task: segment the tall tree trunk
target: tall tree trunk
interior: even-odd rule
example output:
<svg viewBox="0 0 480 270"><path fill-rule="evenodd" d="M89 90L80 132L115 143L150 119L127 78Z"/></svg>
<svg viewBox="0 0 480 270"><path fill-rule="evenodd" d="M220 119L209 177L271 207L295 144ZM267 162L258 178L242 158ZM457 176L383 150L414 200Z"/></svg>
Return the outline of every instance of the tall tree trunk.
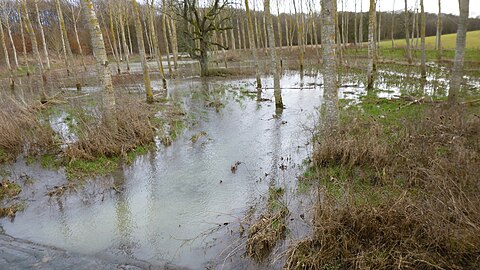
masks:
<svg viewBox="0 0 480 270"><path fill-rule="evenodd" d="M281 25L280 14L280 12L279 5L280 7L279 0L277 0L277 30L279 38L278 46L281 48L283 47L283 37Z"/></svg>
<svg viewBox="0 0 480 270"><path fill-rule="evenodd" d="M409 25L409 21L408 17L409 17L408 11L407 0L404 0L405 6L405 17L404 21L405 30L406 44L407 60L409 64L412 64L412 58L410 44Z"/></svg>
<svg viewBox="0 0 480 270"><path fill-rule="evenodd" d="M395 0L393 2L393 3L391 19L391 30L390 28L391 34L392 48L393 50L395 46L394 37L394 30L395 14Z"/></svg>
<svg viewBox="0 0 480 270"><path fill-rule="evenodd" d="M360 14L359 31L359 38L360 46L363 47L363 16L363 1L360 1L360 10L361 10Z"/></svg>
<svg viewBox="0 0 480 270"><path fill-rule="evenodd" d="M171 47L173 55L174 69L175 70L179 69L178 68L178 48L177 35L176 24L174 20L170 18L168 19L170 28L169 26L169 28L171 33Z"/></svg>
<svg viewBox="0 0 480 270"><path fill-rule="evenodd" d="M74 31L77 45L79 49L79 52L81 57L82 65L85 71L87 70L87 68L85 62L83 51L80 41L77 27L77 23L78 17L75 16L75 13L73 5L71 7L72 18L73 20Z"/></svg>
<svg viewBox="0 0 480 270"><path fill-rule="evenodd" d="M21 5L19 5L19 12L20 19L19 17L21 35L22 45L22 49L24 64L26 65L27 71L27 76L31 75L30 74L29 62L27 56L27 52L25 39L24 30L24 22L23 13L21 10ZM22 1L24 0L20 0Z"/></svg>
<svg viewBox="0 0 480 270"><path fill-rule="evenodd" d="M8 37L9 35L10 44L12 48L12 52L14 57L15 67L17 69L19 68L19 64L17 54L16 48L11 31L10 23L9 22L9 18L5 18L5 24L7 29Z"/></svg>
<svg viewBox="0 0 480 270"><path fill-rule="evenodd" d="M47 70L50 70L50 61L47 46L46 44L44 31L42 23L40 17L38 6L38 0L34 0L35 9L37 17L37 21L39 26L40 33L42 45L43 50L46 63L46 66Z"/></svg>
<svg viewBox="0 0 480 270"><path fill-rule="evenodd" d="M132 39L131 34L130 27L128 23L128 19L127 19L126 18L127 25L126 25L127 30L127 34L129 43L129 49L130 55L133 55L133 50ZM127 17L128 18L128 15Z"/></svg>
<svg viewBox="0 0 480 270"><path fill-rule="evenodd" d="M241 51L243 48L241 32L241 29L242 27L237 17L236 22L237 37L238 43L238 47Z"/></svg>
<svg viewBox="0 0 480 270"><path fill-rule="evenodd" d="M296 8L295 2L299 0L294 0L293 3L294 8L295 16L296 27L298 31L297 38L297 43L299 51L300 72L300 74L303 74L304 66L304 27L303 12L300 12L300 16L303 18L299 18L299 15ZM300 6L303 4L302 1L299 1Z"/></svg>
<svg viewBox="0 0 480 270"><path fill-rule="evenodd" d="M375 36L376 28L375 24L376 20L376 9L375 0L370 0L369 18L368 31L368 37L369 41L368 46L368 54L369 60L367 68L367 89L373 89L373 85L374 81L376 66L376 55Z"/></svg>
<svg viewBox="0 0 480 270"><path fill-rule="evenodd" d="M44 83L46 79L43 68L42 61L38 48L36 37L28 12L26 8L26 0L21 0L22 10L22 16L25 22L26 30L30 38L32 49L35 59L35 74L37 79L38 87L40 94L40 99L41 103L47 103L47 97L45 92Z"/></svg>
<svg viewBox="0 0 480 270"><path fill-rule="evenodd" d="M437 38L436 42L437 56L439 62L441 61L442 57L442 24L441 5L441 0L438 0L438 6L437 25L437 33L436 31Z"/></svg>
<svg viewBox="0 0 480 270"><path fill-rule="evenodd" d="M130 59L129 61L130 52L127 43L125 31L125 27L124 8L126 7L122 6L122 10L121 10L119 15L120 31L122 42L123 49L124 51L127 68L127 72L131 71L130 70Z"/></svg>
<svg viewBox="0 0 480 270"><path fill-rule="evenodd" d="M65 40L64 33L62 26L62 24L60 18L59 3L57 6L57 1L59 0L56 0L55 6L56 8L58 21L59 21L60 38L61 40L63 57L65 62L65 66L67 74L67 76L70 76L71 72L70 63L69 58L67 54L67 45Z"/></svg>
<svg viewBox="0 0 480 270"><path fill-rule="evenodd" d="M167 64L169 72L169 74L171 77L173 73L172 68L170 56L170 47L167 36L172 33L167 33L168 29L167 30L167 25L166 6L164 1L162 9L163 9L162 19L162 27L163 37L165 44L165 52L167 60ZM158 39L154 39L154 43L158 43ZM153 8L154 1L152 0L151 4ZM154 20L154 17L152 13L152 18L150 19Z"/></svg>
<svg viewBox="0 0 480 270"><path fill-rule="evenodd" d="M0 19L0 44L3 49L5 58L5 62L9 71L9 81L10 89L12 89L13 90L15 85L14 81L13 72L12 66L11 66L8 52L5 40L3 25L1 18ZM7 18L6 18L7 20L9 19Z"/></svg>
<svg viewBox="0 0 480 270"><path fill-rule="evenodd" d="M460 12L457 31L454 64L452 72L452 76L450 80L450 86L448 98L448 103L453 104L457 102L457 101L461 86L463 76L464 60L466 41L468 23L469 7L469 0L459 0L459 6Z"/></svg>
<svg viewBox="0 0 480 270"><path fill-rule="evenodd" d="M420 0L421 14L421 22L420 26L421 38L421 77L426 80L426 58L425 43L426 21L424 7L424 0Z"/></svg>
<svg viewBox="0 0 480 270"><path fill-rule="evenodd" d="M257 45L255 44L254 35L253 21L251 17L248 0L245 0L245 4L247 20L248 30L248 35L250 48L252 51L253 56L254 60L256 79L257 90L260 95L261 92L262 85L261 83L259 67L257 51Z"/></svg>
<svg viewBox="0 0 480 270"><path fill-rule="evenodd" d="M358 42L357 27L357 0L354 0L354 42L355 46L356 46Z"/></svg>
<svg viewBox="0 0 480 270"><path fill-rule="evenodd" d="M283 103L281 94L280 83L280 70L278 66L276 52L275 43L275 39L273 27L273 23L270 11L270 0L264 0L264 10L266 25L268 31L268 35L269 41L268 41L270 48L270 54L271 68L274 75L274 88L275 106L277 111L283 110Z"/></svg>
<svg viewBox="0 0 480 270"><path fill-rule="evenodd" d="M105 112L104 113L105 122L110 129L117 132L117 126L116 122L115 109L116 104L112 81L110 68L108 65L108 60L102 33L93 5L92 0L82 0L85 9L86 21L90 34L92 50L96 61L97 76L103 87L103 104Z"/></svg>
<svg viewBox="0 0 480 270"><path fill-rule="evenodd" d="M142 24L136 0L131 0L133 8L133 14L135 23L135 27L139 52L142 66L146 95L146 99L147 103L153 103L153 93L150 78L147 61L146 59L144 42L143 35Z"/></svg>
<svg viewBox="0 0 480 270"><path fill-rule="evenodd" d="M378 1L378 27L377 44L377 54L380 48L381 34L381 27L382 15L380 7L380 1Z"/></svg>
<svg viewBox="0 0 480 270"><path fill-rule="evenodd" d="M151 36L153 51L157 64L161 78L164 91L165 90L167 90L167 83L163 66L162 59L163 59L162 54L160 50L154 22L155 20L154 0L150 0L152 1L149 4L148 15L149 29ZM168 41L166 40L165 40L167 44L168 46ZM148 64L147 66L147 71L148 69ZM171 73L171 68L170 70L170 75ZM167 53L168 55L168 51L167 49ZM166 37L166 35L163 36Z"/></svg>
<svg viewBox="0 0 480 270"><path fill-rule="evenodd" d="M117 74L119 74L121 73L120 64L120 56L119 49L117 45L116 36L114 28L113 15L113 8L111 3L110 1L112 0L109 0L108 6L109 14L109 32L110 32L109 36L111 36L111 42L113 46L114 53L117 70Z"/></svg>
<svg viewBox="0 0 480 270"><path fill-rule="evenodd" d="M339 118L338 97L337 67L335 38L336 34L336 7L335 0L321 0L321 13L322 23L321 40L323 51L322 55L323 61L324 98L323 99L322 109L323 123L323 129L328 130L338 127Z"/></svg>

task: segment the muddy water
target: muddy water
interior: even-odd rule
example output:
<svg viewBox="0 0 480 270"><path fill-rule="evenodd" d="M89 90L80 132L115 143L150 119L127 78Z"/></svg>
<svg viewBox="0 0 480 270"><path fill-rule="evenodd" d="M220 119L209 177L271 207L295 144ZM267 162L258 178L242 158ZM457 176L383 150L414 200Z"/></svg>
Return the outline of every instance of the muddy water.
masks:
<svg viewBox="0 0 480 270"><path fill-rule="evenodd" d="M96 254L105 253L144 260L154 264L170 263L191 268L202 268L208 265L228 265L230 260L224 260L233 246L242 244L231 242L239 221L250 206L255 204L266 192L269 184L282 185L293 189L296 177L301 171L301 163L308 155L311 130L318 118L317 111L322 95L322 78L318 75L300 77L297 73L288 73L282 77L283 97L286 108L282 115L275 115L271 77L263 80L268 89L262 94L266 101L256 102L255 94L247 93L254 90L254 78L228 80L202 81L197 78L169 82L169 96L176 102L180 102L190 116L189 125L179 138L169 148L158 144L158 151L138 157L132 165L124 167L108 177L88 180L83 187L67 192L59 198L45 196L46 189L67 183L64 172L42 169L39 164L28 165L21 159L9 169L13 176L28 182L23 191L29 199L25 211L19 212L13 221L3 219L1 224L8 235L85 254ZM340 97L356 101L360 95L367 94L359 86L341 88ZM193 144L191 137L200 132L207 134ZM218 110L209 106L212 101L225 106ZM231 164L241 162L234 174L231 170ZM58 124L59 133L65 130Z"/></svg>

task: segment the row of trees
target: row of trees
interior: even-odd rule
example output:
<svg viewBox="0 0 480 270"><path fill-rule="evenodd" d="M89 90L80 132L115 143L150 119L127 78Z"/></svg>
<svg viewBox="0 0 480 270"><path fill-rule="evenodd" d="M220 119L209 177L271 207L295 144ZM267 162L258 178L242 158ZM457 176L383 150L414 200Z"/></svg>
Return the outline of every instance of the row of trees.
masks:
<svg viewBox="0 0 480 270"><path fill-rule="evenodd" d="M79 18L83 17L90 34L90 47L96 60L99 78L105 90L105 106L108 120L115 107L111 77L107 55L108 47L115 61L117 73L121 72L120 61L126 60L127 72L129 68L129 57L134 51L133 43L140 56L144 78L147 102L153 102L153 96L147 59L147 51L156 60L165 90L167 86L162 63L162 53L158 41L163 39L170 72L172 68L169 54L173 54L173 67L177 67L178 50L179 46L200 62L202 76L208 76L208 66L209 52L215 49L235 49L237 41L248 38L248 49L253 50L254 59L257 57L257 48L267 47L270 54L271 70L274 75L275 102L277 110L283 108L280 90L278 58L276 52L276 41L289 40L289 36L281 39L282 31L275 31L275 24L270 12L270 0L264 0L263 22L264 34L259 30L256 13L249 10L249 0L244 1L247 26L246 35L237 29L236 39L232 16L235 12L229 0L214 0L200 3L195 0L162 0L161 5L152 0L140 5L134 0L120 1L106 0L102 1L82 0L82 5L73 1L69 2L73 25L73 30L84 68L86 68L77 24L81 24ZM35 74L38 78L38 86L42 103L47 99L44 88L46 78L45 71L50 68L49 51L46 40L52 35L45 35L44 27L58 24L59 33L67 75L71 72L71 67L74 63L72 50L64 15L65 2L55 0L55 21L49 17L42 17L38 7L38 0L16 2L3 0L2 5L12 14L16 14L22 41L22 46L25 60L27 59L26 40L30 41L34 60ZM344 17L339 16L336 0L321 1L322 6L320 35L322 40L326 98L336 96L336 57L340 47L336 44L344 44L351 41L347 38L348 21L344 12ZM370 9L368 15L368 49L367 88L372 88L375 75L379 24L381 19L376 12L377 5L375 0L370 0ZM457 48L453 75L462 73L468 16L468 0L460 0L460 19L458 23ZM291 28L297 32L301 73L303 68L304 46L308 44L307 17L304 11L295 9L295 16ZM423 0L420 0L419 30L421 37L422 58L421 56L422 78L426 77L425 54L426 16L424 9ZM405 0L404 24L408 63L412 63L410 42L414 31L410 32L409 28L417 23L409 24L407 1ZM15 15L3 17L16 62L16 45L12 36L12 26L9 21L15 21ZM13 85L13 70L2 29L0 37L7 65L11 75L11 84ZM453 101L460 86L461 76L452 80L450 94ZM327 112L333 112L336 102L325 105ZM260 93L261 82L257 63L257 85ZM437 23L440 34L443 20L439 19ZM317 36L313 35L313 45L318 45ZM360 13L360 29L362 29L363 13ZM34 27L32 17L36 18L38 27ZM281 28L280 20L277 20L277 30ZM359 41L364 39L359 31ZM157 31L160 24L163 31ZM315 29L314 19L311 29ZM129 29L132 21L133 29ZM285 33L290 32L287 27Z"/></svg>

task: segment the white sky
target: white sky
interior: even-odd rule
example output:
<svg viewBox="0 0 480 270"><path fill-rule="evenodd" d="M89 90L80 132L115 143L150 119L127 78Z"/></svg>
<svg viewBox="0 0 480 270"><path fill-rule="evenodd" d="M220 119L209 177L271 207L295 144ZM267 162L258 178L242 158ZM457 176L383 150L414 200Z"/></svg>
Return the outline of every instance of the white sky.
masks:
<svg viewBox="0 0 480 270"><path fill-rule="evenodd" d="M295 1L298 11L300 8L299 6L302 2L304 7L304 12L308 12L306 8L308 4L315 5L315 9L319 11L320 4L320 0L270 0L271 2L271 10L272 14L276 14L277 8L277 1L278 1L280 8L280 12L288 12L290 9L293 13L293 1ZM380 11L391 11L393 7L393 3L395 3L395 10L404 10L404 0L377 0L377 12L380 4ZM355 2L357 2L357 11L360 11L360 5L365 13L369 8L369 0L343 0L345 6L344 11L354 11L355 7ZM441 0L442 13L459 15L458 0ZM480 16L480 0L470 0L469 17L475 17ZM425 12L432 13L438 13L438 0L424 0ZM249 0L252 10L255 4L257 10L263 10L263 0ZM419 0L407 0L409 9L413 9L416 3L419 8ZM338 10L341 11L341 0L338 0ZM232 2L242 3L245 1L243 0L235 0Z"/></svg>

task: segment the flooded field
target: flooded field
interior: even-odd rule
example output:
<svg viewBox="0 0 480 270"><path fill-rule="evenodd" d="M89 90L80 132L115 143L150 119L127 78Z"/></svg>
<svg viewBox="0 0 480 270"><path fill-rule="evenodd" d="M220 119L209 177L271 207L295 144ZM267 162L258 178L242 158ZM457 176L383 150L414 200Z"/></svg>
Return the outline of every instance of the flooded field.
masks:
<svg viewBox="0 0 480 270"><path fill-rule="evenodd" d="M240 229L244 216L250 211L260 208L270 185L282 186L287 190L287 204L303 213L302 198L296 179L301 174L311 151L310 143L314 128L318 121L318 108L322 102L323 78L315 70L303 76L293 71L284 73L281 81L283 100L286 107L282 114L275 114L271 76L262 79L266 89L262 94L262 101L258 102L252 77L229 79L208 79L192 78L169 80L168 96L172 102L181 106L187 115L187 121L177 139L169 146L164 146L157 137L157 148L136 158L131 165L125 164L111 175L86 180L81 186L66 190L62 196L49 196L47 191L70 183L63 169L55 170L43 168L40 163L22 159L4 168L15 180L23 185L22 195L26 198L24 211L18 212L14 219L2 219L1 224L7 234L19 238L87 255L109 254L114 256L135 258L156 265L170 264L190 268L218 267L232 268L259 267L256 263L243 258L244 246ZM404 85L411 85L411 89L419 90L416 84L404 80L418 80L415 74L396 73L386 69L380 72L377 88L379 97L396 98L404 91L411 91ZM354 75L343 77L338 96L353 103L360 103L360 97L366 95L362 80ZM68 144L78 139L69 129L73 121L65 111L59 111L48 118L53 130ZM306 233L307 219L292 216L289 222L294 225L286 240L291 241ZM433 95L445 88L444 81L435 78L427 80L424 92ZM128 84L121 91L142 92L142 85ZM90 87L82 91L89 98L94 98L98 89ZM162 82L154 81L154 88L159 89ZM478 80L470 80L472 87L478 84ZM280 258L282 250L278 250L275 256Z"/></svg>

